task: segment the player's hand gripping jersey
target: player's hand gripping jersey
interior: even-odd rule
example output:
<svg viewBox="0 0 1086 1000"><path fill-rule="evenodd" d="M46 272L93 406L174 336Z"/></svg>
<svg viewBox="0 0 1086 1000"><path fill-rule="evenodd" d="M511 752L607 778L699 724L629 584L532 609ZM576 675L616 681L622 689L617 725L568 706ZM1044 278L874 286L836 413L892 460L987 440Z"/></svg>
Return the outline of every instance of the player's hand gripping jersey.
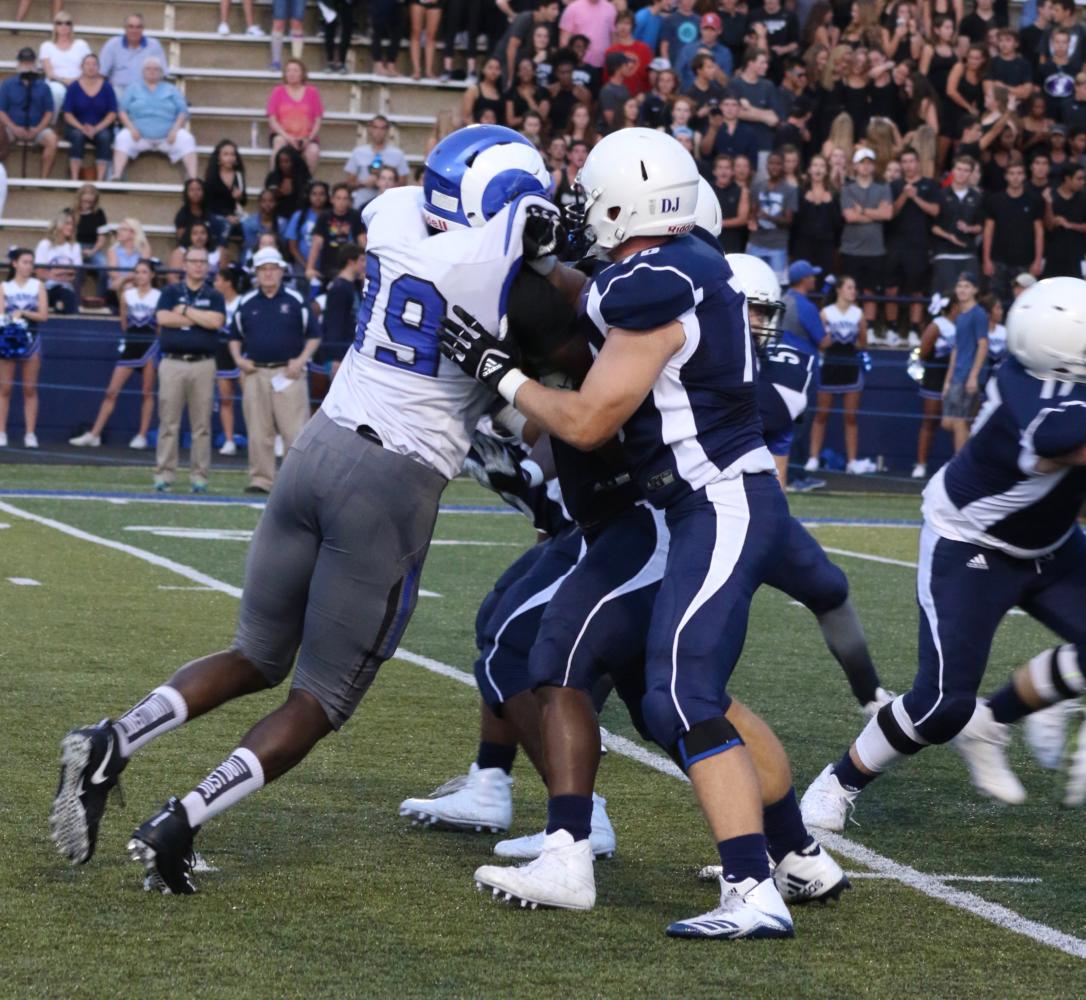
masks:
<svg viewBox="0 0 1086 1000"><path fill-rule="evenodd" d="M423 194L420 188L397 188L380 195L362 211L368 234L366 280L354 346L348 352L322 407L332 420L353 430L360 425L372 426L386 449L410 457L450 478L458 474L478 419L493 401L492 394L439 353L438 323L457 304L470 311L490 330L498 330L509 288L522 263L524 227L529 207L550 205L536 195L523 195L481 227L430 235L422 215Z"/></svg>
<svg viewBox="0 0 1086 1000"><path fill-rule="evenodd" d="M1056 550L1077 527L1077 516L1086 498L1086 467L1054 467L1047 461L1086 446L1086 385L1034 377L1015 358L1009 358L987 386L988 401L977 418L972 436L963 450L934 476L924 492L923 512L927 521L941 537L993 547L1019 558L1037 558Z"/></svg>
<svg viewBox="0 0 1086 1000"><path fill-rule="evenodd" d="M645 497L655 506L666 506L716 480L737 478L743 473L774 472L774 462L763 440L756 396L757 369L742 294L731 282L732 271L720 253L695 236L685 236L640 252L605 268L593 278L586 311L603 337L610 328L650 331L675 321L682 325L686 343L667 363L648 396L622 428L623 444Z"/></svg>

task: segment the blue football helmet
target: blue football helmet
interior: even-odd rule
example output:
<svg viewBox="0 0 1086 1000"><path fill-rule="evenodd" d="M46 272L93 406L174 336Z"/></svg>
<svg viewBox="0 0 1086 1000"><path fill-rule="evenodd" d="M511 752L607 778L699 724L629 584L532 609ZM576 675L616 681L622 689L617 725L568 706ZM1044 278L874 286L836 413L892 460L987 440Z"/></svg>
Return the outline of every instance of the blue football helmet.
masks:
<svg viewBox="0 0 1086 1000"><path fill-rule="evenodd" d="M423 182L424 194L424 216L429 226L440 231L481 226L522 193L550 194L551 178L539 153L529 141L512 129L495 125L474 125L457 130L438 143L427 158Z"/></svg>
<svg viewBox="0 0 1086 1000"><path fill-rule="evenodd" d="M13 320L6 314L0 317L0 358L7 360L19 360L28 357L34 345L34 337L25 320Z"/></svg>

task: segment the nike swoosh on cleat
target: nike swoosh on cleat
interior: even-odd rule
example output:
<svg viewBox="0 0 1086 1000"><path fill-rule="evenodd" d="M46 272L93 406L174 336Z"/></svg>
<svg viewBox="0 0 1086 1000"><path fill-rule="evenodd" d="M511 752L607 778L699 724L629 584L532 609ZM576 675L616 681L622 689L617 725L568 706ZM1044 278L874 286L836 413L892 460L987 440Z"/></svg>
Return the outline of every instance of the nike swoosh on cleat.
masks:
<svg viewBox="0 0 1086 1000"><path fill-rule="evenodd" d="M108 779L105 773L106 766L112 758L115 742L115 738L111 732L108 738L109 741L106 752L100 764L90 778L91 784L96 785L103 783Z"/></svg>

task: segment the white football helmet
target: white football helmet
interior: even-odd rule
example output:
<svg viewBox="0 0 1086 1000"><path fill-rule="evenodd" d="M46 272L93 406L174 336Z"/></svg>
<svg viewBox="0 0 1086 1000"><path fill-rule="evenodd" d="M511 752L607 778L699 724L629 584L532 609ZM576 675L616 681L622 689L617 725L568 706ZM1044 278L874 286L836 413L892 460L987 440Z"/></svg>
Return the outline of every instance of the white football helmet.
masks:
<svg viewBox="0 0 1086 1000"><path fill-rule="evenodd" d="M719 201L711 185L703 177L699 177L698 186L698 195L695 221L697 226L708 231L714 236L719 238L723 227L723 220Z"/></svg>
<svg viewBox="0 0 1086 1000"><path fill-rule="evenodd" d="M590 152L579 174L578 180L585 193L585 220L595 239L595 253L605 253L634 236L668 236L688 233L695 226L699 175L693 158L681 144L665 133L645 128L625 128L606 136Z"/></svg>
<svg viewBox="0 0 1086 1000"><path fill-rule="evenodd" d="M1006 322L1008 348L1025 368L1038 378L1053 378L1061 381L1086 383L1086 280L1070 277L1056 277L1040 281L1023 292L1012 304Z"/></svg>
<svg viewBox="0 0 1086 1000"><path fill-rule="evenodd" d="M761 345L766 346L776 339L779 333L781 321L785 309L780 282L770 266L764 260L748 254L737 253L725 255L734 275L734 282L747 298L750 330Z"/></svg>

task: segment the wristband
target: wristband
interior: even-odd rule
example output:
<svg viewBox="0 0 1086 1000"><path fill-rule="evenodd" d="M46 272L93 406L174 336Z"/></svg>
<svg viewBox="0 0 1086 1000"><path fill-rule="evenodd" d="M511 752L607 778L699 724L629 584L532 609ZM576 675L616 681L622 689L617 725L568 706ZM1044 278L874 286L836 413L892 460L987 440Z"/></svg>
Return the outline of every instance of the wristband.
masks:
<svg viewBox="0 0 1086 1000"><path fill-rule="evenodd" d="M530 380L519 368L512 368L502 377L497 386L497 393L510 404L515 405L515 396L520 387Z"/></svg>
<svg viewBox="0 0 1086 1000"><path fill-rule="evenodd" d="M506 405L492 419L500 424L516 437L523 440L523 432L528 419L511 405Z"/></svg>

